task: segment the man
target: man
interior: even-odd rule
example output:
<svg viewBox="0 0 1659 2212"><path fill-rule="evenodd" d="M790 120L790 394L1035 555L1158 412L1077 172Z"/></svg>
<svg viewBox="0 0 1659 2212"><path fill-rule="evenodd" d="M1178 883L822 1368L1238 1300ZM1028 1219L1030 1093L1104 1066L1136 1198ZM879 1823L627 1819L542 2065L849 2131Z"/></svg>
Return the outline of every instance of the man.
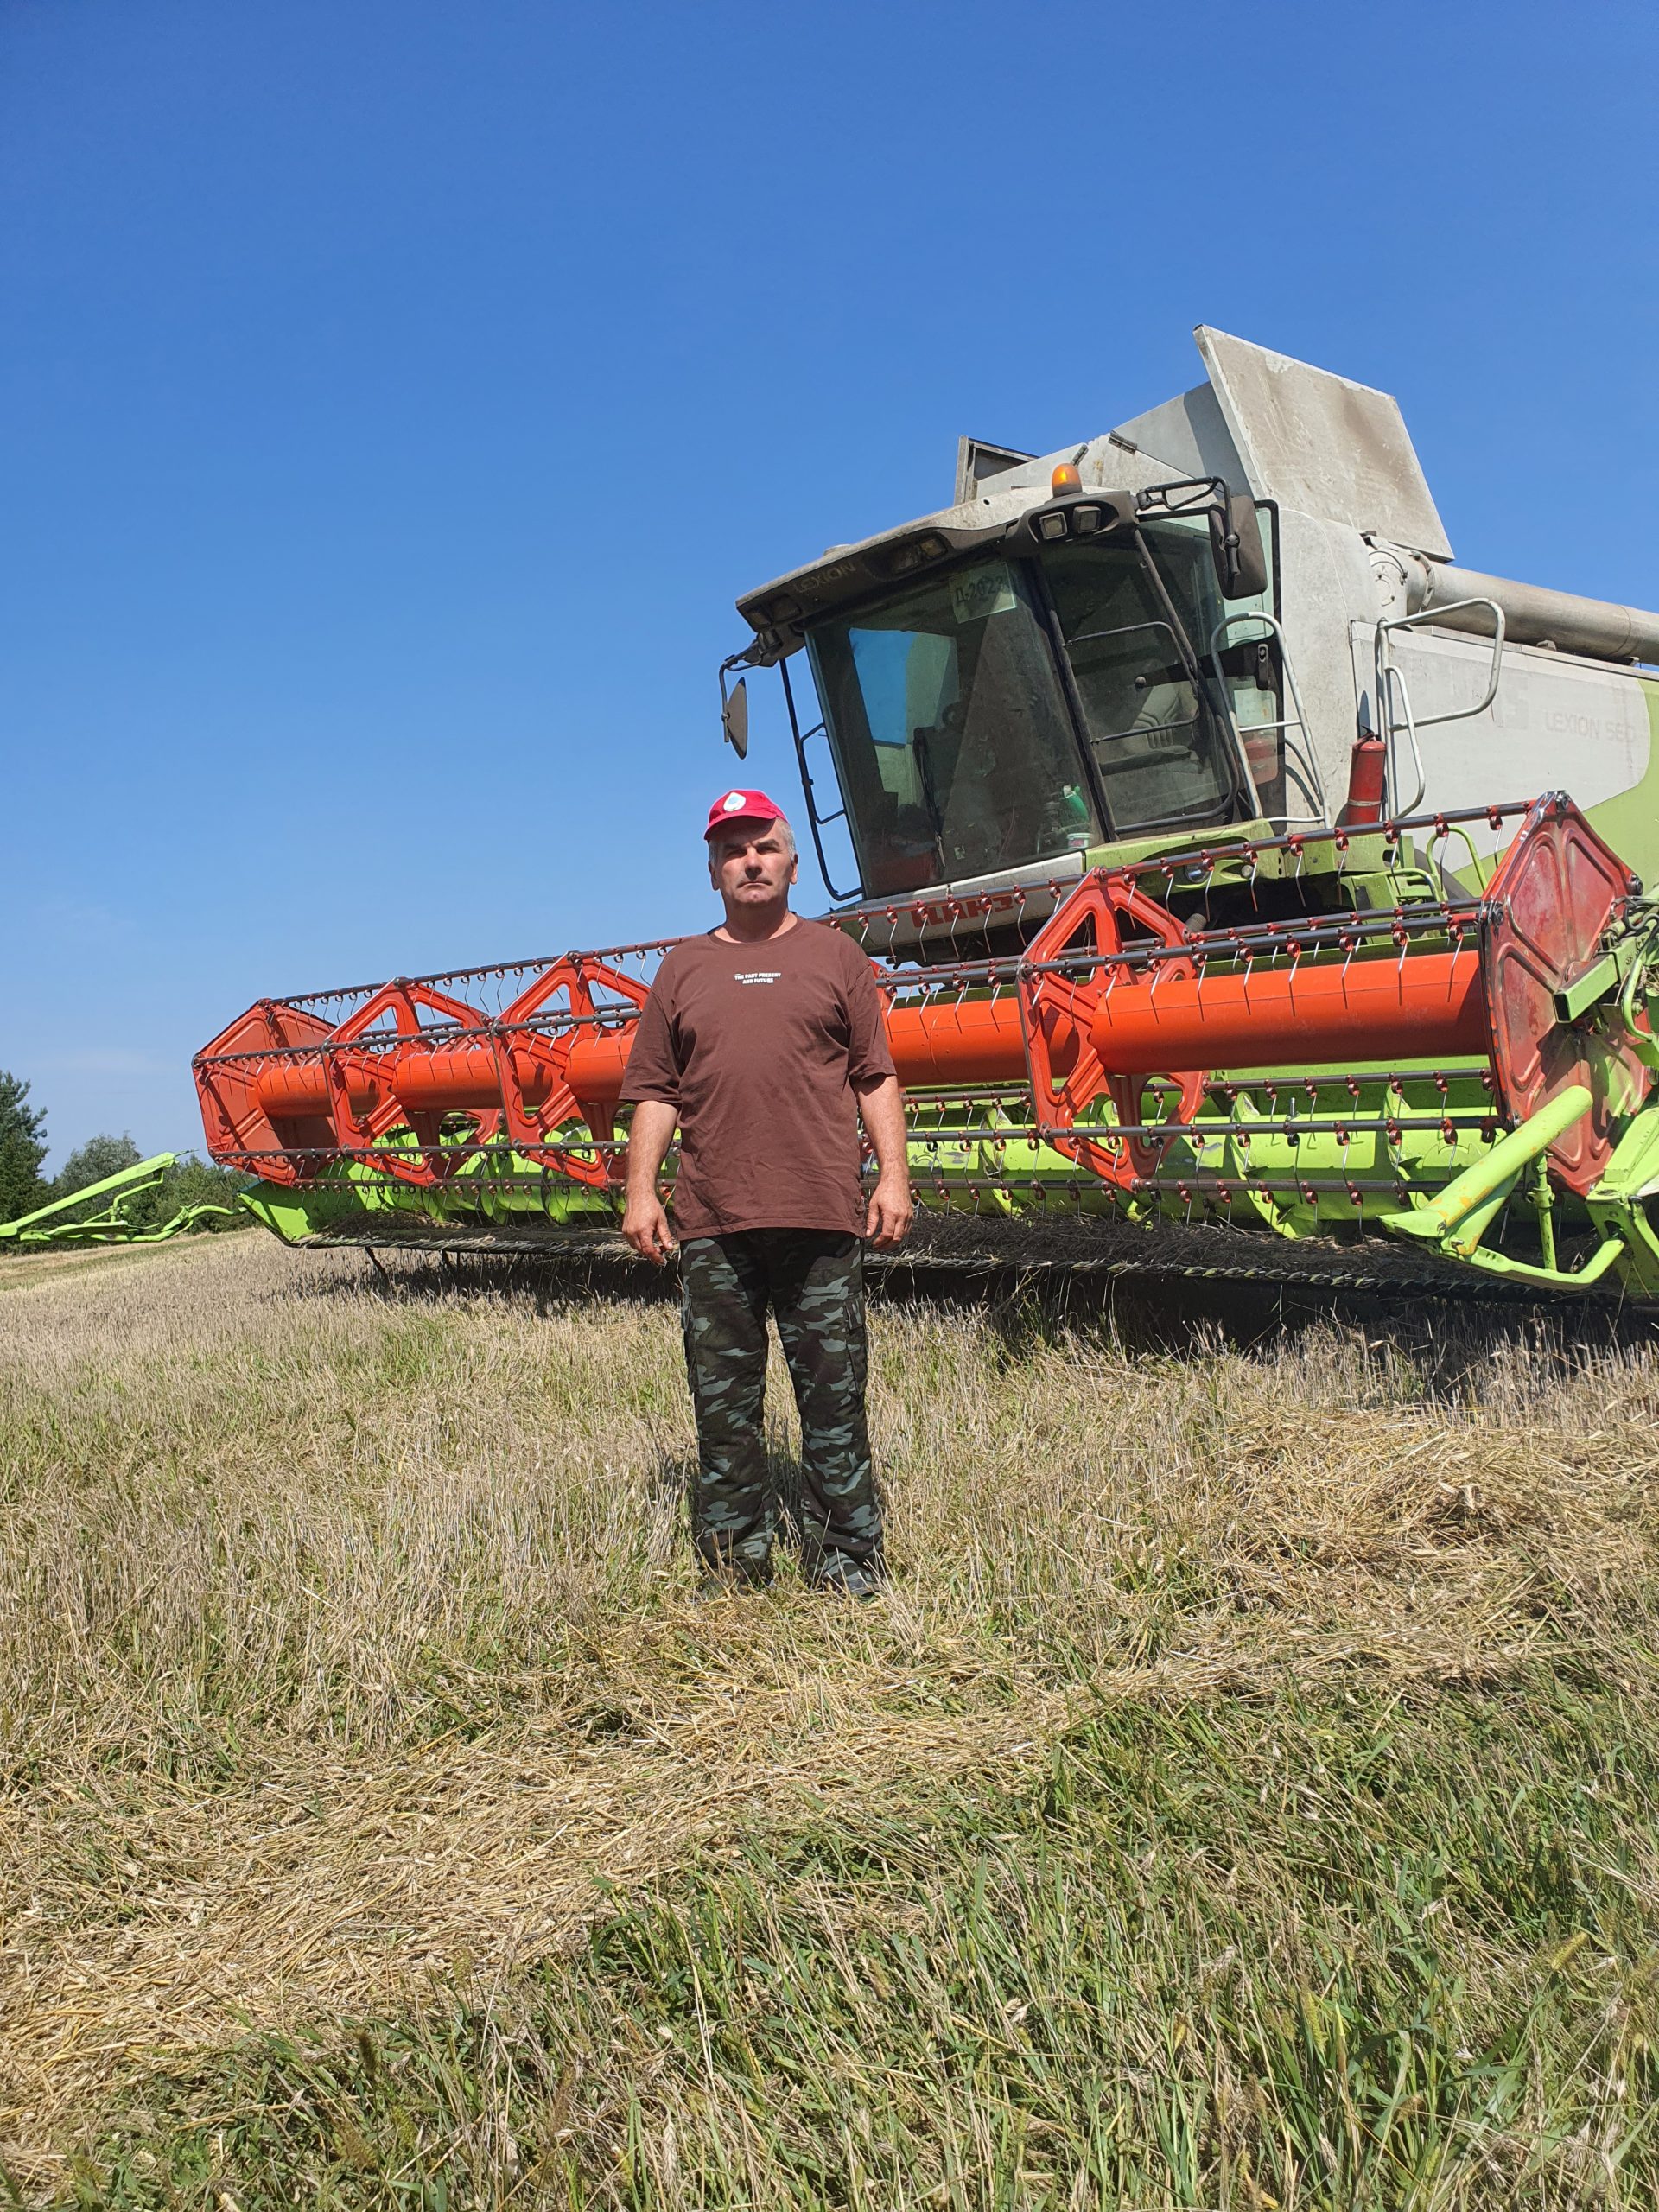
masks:
<svg viewBox="0 0 1659 2212"><path fill-rule="evenodd" d="M640 1016L620 1096L632 1103L623 1234L634 1250L660 1267L680 1240L685 1348L700 1452L692 1521L709 1594L768 1582L778 1503L768 1474L762 1426L768 1310L774 1315L802 1421L804 1569L815 1586L860 1599L876 1594L883 1535L865 1421L866 1347L861 1237L891 1249L908 1232L912 1216L903 1105L870 963L842 931L797 917L788 901L798 869L793 836L781 810L762 792L739 789L714 802L706 830L711 883L724 902L724 925L669 950ZM671 1230L658 1189L659 1170L677 1123L682 1137ZM861 1115L877 1155L879 1176L867 1205L861 1192L857 1125Z"/></svg>

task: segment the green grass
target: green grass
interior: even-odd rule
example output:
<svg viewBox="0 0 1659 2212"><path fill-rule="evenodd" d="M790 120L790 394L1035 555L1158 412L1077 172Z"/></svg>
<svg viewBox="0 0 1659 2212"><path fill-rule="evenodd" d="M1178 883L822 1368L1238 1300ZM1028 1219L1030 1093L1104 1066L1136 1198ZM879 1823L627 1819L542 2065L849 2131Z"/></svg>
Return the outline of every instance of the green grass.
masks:
<svg viewBox="0 0 1659 2212"><path fill-rule="evenodd" d="M196 2072L149 2084L143 2116L110 2133L82 2172L80 2202L350 2206L692 2202L722 2207L1264 2206L1648 2205L1659 2198L1653 1823L1659 1766L1651 1680L1614 1684L1589 1664L1384 1700L1351 1691L1312 1702L1296 1688L1182 1711L1148 1702L1100 1713L1054 1745L1035 1787L911 1791L877 1814L756 1833L736 1851L606 1911L572 1956L537 1966L504 1993L448 1984L418 2012L321 2040L257 2037Z"/></svg>

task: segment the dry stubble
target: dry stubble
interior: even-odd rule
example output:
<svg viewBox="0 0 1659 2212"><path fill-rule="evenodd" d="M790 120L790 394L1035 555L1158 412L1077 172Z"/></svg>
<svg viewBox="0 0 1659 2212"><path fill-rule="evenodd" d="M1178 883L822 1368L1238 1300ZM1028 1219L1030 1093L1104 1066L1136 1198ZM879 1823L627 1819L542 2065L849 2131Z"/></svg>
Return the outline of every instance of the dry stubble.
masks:
<svg viewBox="0 0 1659 2212"><path fill-rule="evenodd" d="M0 2005L7 2056L1 2133L13 2171L46 2180L122 2079L246 2029L395 2007L440 1974L499 1976L570 1939L600 1895L822 1803L877 1800L897 1777L971 1775L1034 1757L1079 1712L1127 1695L1182 1699L1296 1674L1358 1668L1404 1679L1502 1672L1531 1649L1596 1643L1643 1605L1658 1394L1649 1354L1563 1356L1518 1341L1412 1357L1335 1327L1266 1356L1134 1357L1100 1338L1022 1338L976 1315L895 1307L875 1319L874 1420L892 1495L895 1593L880 1609L830 1608L802 1593L694 1611L678 1495L690 1433L672 1309L658 1304L549 1305L479 1293L382 1298L349 1258L302 1258L245 1236L72 1272L10 1272L0 1326L6 1539L0 1567L0 1700L6 1733Z"/></svg>

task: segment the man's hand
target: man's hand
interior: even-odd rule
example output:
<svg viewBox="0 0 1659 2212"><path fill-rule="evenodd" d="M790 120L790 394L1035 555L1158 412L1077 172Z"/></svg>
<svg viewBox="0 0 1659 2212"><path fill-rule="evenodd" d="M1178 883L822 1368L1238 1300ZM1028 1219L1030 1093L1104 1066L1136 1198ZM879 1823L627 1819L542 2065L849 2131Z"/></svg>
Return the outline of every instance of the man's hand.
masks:
<svg viewBox="0 0 1659 2212"><path fill-rule="evenodd" d="M622 1233L626 1243L639 1255L660 1268L676 1248L658 1185L658 1175L673 1136L677 1117L676 1109L664 1102L647 1099L636 1105L630 1129L626 1164L626 1193Z"/></svg>
<svg viewBox="0 0 1659 2212"><path fill-rule="evenodd" d="M892 1249L899 1244L910 1230L914 1211L907 1172L883 1172L879 1178L869 1201L865 1236L877 1249Z"/></svg>
<svg viewBox="0 0 1659 2212"><path fill-rule="evenodd" d="M900 1243L910 1230L913 1211L910 1186L903 1093L896 1077L890 1074L855 1084L861 1115L877 1157L879 1174L868 1206L865 1235L878 1249L891 1249Z"/></svg>
<svg viewBox="0 0 1659 2212"><path fill-rule="evenodd" d="M621 1231L626 1241L636 1253L660 1268L676 1248L664 1207L655 1190L638 1197L628 1197Z"/></svg>

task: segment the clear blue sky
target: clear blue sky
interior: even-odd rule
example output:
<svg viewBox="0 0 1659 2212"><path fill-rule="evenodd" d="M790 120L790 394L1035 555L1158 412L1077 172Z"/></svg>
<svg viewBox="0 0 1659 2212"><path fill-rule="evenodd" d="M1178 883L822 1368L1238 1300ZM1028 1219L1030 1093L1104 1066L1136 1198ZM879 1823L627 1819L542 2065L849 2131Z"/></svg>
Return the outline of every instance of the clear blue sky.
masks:
<svg viewBox="0 0 1659 2212"><path fill-rule="evenodd" d="M1094 434L1198 380L1190 327L1203 320L1398 393L1461 559L1533 580L1651 605L1658 601L1652 9L1451 6L1411 18L1344 6L870 4L571 6L523 0L0 0L0 1058L48 1109L55 1158L96 1130L129 1131L145 1149L199 1142L188 1055L256 995L702 925L701 816L733 765L716 742L715 665L741 640L734 595L801 559L948 499L959 431L1038 450ZM759 720L751 774L787 799L796 781L775 720Z"/></svg>

